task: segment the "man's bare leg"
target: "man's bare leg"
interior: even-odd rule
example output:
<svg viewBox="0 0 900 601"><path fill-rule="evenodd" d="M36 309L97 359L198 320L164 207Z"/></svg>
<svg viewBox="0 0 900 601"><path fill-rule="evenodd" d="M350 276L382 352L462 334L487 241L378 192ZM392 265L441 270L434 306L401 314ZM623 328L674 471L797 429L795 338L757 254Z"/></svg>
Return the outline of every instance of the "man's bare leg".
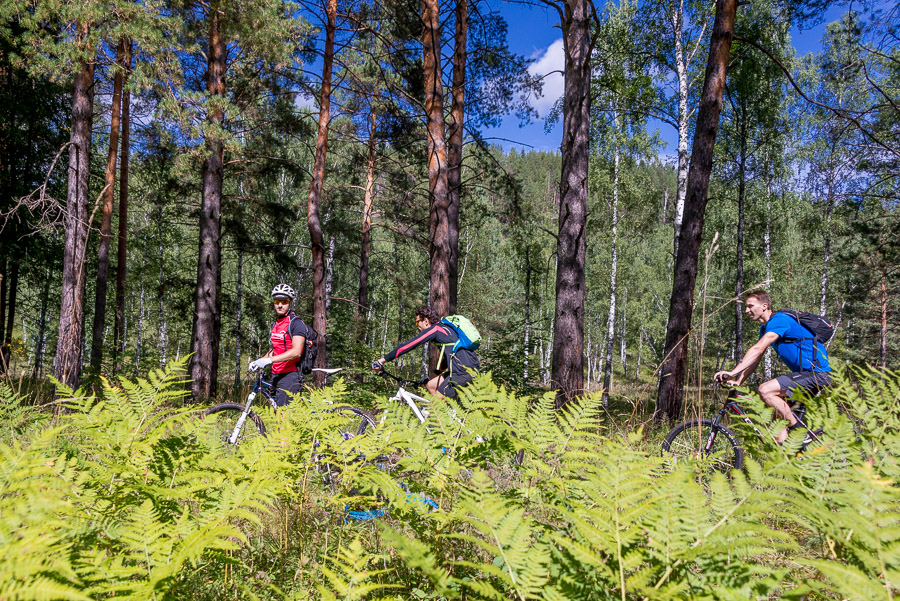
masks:
<svg viewBox="0 0 900 601"><path fill-rule="evenodd" d="M441 385L444 379L444 375L438 375L428 381L426 385L427 391L436 397L447 398L438 391L439 386Z"/></svg>
<svg viewBox="0 0 900 601"><path fill-rule="evenodd" d="M795 425L797 421L792 412L785 398L788 391L782 390L780 385L776 379L773 379L761 384L758 390L764 402L774 410L777 416L788 421L789 425ZM780 444L786 440L788 436L788 429L784 428L776 437L776 442Z"/></svg>

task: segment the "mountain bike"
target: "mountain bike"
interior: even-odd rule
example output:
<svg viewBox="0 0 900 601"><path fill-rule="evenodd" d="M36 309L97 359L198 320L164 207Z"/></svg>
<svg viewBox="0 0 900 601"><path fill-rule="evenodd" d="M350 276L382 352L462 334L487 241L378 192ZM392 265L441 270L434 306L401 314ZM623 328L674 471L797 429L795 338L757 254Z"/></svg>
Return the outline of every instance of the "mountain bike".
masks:
<svg viewBox="0 0 900 601"><path fill-rule="evenodd" d="M418 388L425 385L427 378L419 380L412 380L401 378L385 369L383 365L374 364L372 368L377 368L382 376L392 379L399 384L397 392L387 400L391 402L397 402L406 404L421 424L430 432L429 426L425 425L429 415L428 406L430 401L411 392L407 387ZM475 434L475 440L479 443L485 442L483 437L469 429L455 411L451 410L450 415L451 419L469 434ZM524 458L524 449L518 449L513 455L513 460L516 465L521 465ZM381 421L385 420L382 415ZM445 447L445 451L450 450Z"/></svg>
<svg viewBox="0 0 900 601"><path fill-rule="evenodd" d="M264 374L261 369L256 375L256 379L244 403L221 403L204 410L204 422L212 423L212 428L215 435L229 445L237 445L243 440L257 436L266 436L266 428L261 416L252 409L254 402L261 395L277 415L278 407L274 399L272 383L264 379ZM341 427L348 438L364 432L367 427L375 423L371 414L363 409L351 406L337 406L326 410L346 418L347 424ZM313 372L319 372L324 374L326 381L328 376L341 372L342 368L329 369L321 368L313 368Z"/></svg>
<svg viewBox="0 0 900 601"><path fill-rule="evenodd" d="M736 434L722 423L726 415L733 414L741 417L742 421L748 423L761 440L765 440L765 436L754 424L737 402L737 390L729 388L722 407L714 419L690 420L674 427L667 435L662 445L662 451L678 458L706 460L711 471L728 472L732 469L743 469L745 452ZM798 423L789 429L801 427L808 431L797 452L802 452L814 441L820 441L821 429L811 430L805 421L807 411L805 405L799 402L791 402L791 410ZM725 387L717 381L714 385L714 397L720 402L721 391Z"/></svg>

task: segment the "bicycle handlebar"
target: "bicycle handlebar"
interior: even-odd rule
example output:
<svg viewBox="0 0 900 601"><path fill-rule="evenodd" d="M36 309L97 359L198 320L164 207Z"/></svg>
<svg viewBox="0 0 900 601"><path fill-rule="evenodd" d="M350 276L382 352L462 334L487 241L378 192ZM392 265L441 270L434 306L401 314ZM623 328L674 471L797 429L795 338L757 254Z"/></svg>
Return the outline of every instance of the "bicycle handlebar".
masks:
<svg viewBox="0 0 900 601"><path fill-rule="evenodd" d="M428 381L427 379L421 380L411 380L399 377L385 369L384 365L379 364L376 362L373 366L379 365L378 373L384 377L389 377L397 382L402 386L410 386L410 385L419 387L424 385Z"/></svg>

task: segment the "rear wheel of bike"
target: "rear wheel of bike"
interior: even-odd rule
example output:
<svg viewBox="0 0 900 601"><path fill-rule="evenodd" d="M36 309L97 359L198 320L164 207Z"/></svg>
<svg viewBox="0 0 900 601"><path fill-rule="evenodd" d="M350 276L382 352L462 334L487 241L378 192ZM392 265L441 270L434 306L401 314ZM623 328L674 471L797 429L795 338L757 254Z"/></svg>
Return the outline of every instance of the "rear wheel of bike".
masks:
<svg viewBox="0 0 900 601"><path fill-rule="evenodd" d="M688 421L673 428L666 437L662 446L663 452L673 455L678 459L687 459L705 461L710 470L726 473L733 469L739 469L743 468L744 453L736 437L732 431L723 425L715 424L710 419ZM712 443L709 449L706 448L712 436Z"/></svg>
<svg viewBox="0 0 900 601"><path fill-rule="evenodd" d="M376 424L375 418L367 411L351 406L339 406L328 410L327 413L332 414L337 418L336 429L341 440L347 441L364 434L368 429L373 428ZM366 459L359 452L351 448L337 453L330 451L317 452L315 459L317 471L321 474L325 484L334 490L338 487L339 478L344 466L348 463L354 463ZM347 445L341 444L342 449Z"/></svg>
<svg viewBox="0 0 900 601"><path fill-rule="evenodd" d="M235 403L222 403L207 409L204 413L204 426L210 428L214 439L228 445L229 439L235 428L244 409L244 405ZM261 418L251 410L243 424L236 443L258 436L266 436L265 426Z"/></svg>

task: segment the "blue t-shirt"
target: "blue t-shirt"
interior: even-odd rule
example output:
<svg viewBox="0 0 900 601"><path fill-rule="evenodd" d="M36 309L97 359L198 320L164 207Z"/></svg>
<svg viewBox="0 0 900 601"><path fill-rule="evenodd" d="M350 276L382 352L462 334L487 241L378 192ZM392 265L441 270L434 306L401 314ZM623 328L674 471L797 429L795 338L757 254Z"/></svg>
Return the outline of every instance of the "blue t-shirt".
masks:
<svg viewBox="0 0 900 601"><path fill-rule="evenodd" d="M793 372L805 371L824 372L831 372L826 349L821 342L816 341L815 360L813 353L813 335L794 318L784 313L775 312L766 324L760 325L760 339L767 333L773 332L779 335L779 339L772 345L785 365Z"/></svg>

